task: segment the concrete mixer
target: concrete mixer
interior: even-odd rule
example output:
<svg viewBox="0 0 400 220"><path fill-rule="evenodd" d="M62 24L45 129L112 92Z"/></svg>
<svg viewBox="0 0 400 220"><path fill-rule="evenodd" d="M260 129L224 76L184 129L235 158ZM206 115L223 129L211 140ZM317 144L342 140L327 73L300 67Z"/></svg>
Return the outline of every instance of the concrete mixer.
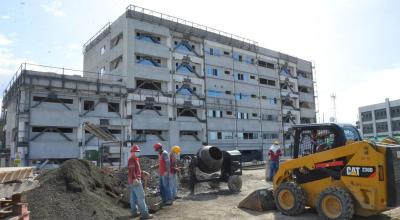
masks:
<svg viewBox="0 0 400 220"><path fill-rule="evenodd" d="M194 194L195 184L203 182L208 182L211 188L218 188L221 182L226 182L230 191L232 192L236 192L240 191L242 185L242 181L240 176L242 175L242 156L240 152L236 150L228 151L221 151L218 147L212 146L204 146L198 150L197 154L192 157L190 162L189 169L189 183L190 189L192 194ZM205 178L198 178L198 171L209 175L201 175L204 176L208 176Z"/></svg>

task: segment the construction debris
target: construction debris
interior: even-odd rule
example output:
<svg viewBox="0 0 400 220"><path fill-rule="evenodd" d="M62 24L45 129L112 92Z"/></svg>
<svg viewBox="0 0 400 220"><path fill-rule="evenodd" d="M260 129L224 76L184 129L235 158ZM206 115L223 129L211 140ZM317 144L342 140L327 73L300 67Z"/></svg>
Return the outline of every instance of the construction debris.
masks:
<svg viewBox="0 0 400 220"><path fill-rule="evenodd" d="M38 186L38 181L33 180L33 168L29 167L7 167L5 168L0 168L0 219L29 219L28 205L22 195L23 192L30 190Z"/></svg>
<svg viewBox="0 0 400 220"><path fill-rule="evenodd" d="M120 183L120 181L111 174L98 168L89 162L85 160L72 159L65 162L58 169L47 172L39 177L40 187L27 192L27 199L30 207L32 219L50 220L51 219L86 219L107 220L122 216L129 216L129 210L123 208L118 204L119 198L122 193L124 187Z"/></svg>

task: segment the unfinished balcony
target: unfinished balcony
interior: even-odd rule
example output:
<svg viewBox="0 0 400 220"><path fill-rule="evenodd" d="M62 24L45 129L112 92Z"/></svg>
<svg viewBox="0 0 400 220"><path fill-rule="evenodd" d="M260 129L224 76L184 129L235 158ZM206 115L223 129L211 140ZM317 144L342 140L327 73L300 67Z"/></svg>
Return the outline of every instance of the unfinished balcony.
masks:
<svg viewBox="0 0 400 220"><path fill-rule="evenodd" d="M62 159L75 158L79 157L79 150L76 131L76 128L68 127L44 126L32 126L31 137L29 141L29 158L32 159L49 159L47 158ZM55 144L49 144L51 143L57 143ZM62 152L62 154L59 153Z"/></svg>
<svg viewBox="0 0 400 220"><path fill-rule="evenodd" d="M176 90L174 94L175 99L177 104L180 105L184 105L186 101L187 102L190 102L192 106L202 107L204 103L205 97L202 91L202 85L197 85L192 83L190 79L187 78L182 81L184 82L176 82L175 88Z"/></svg>
<svg viewBox="0 0 400 220"><path fill-rule="evenodd" d="M204 79L204 73L202 69L202 65L198 63L192 62L191 58L188 56L184 56L181 60L177 59L175 59L175 66L174 73L177 74L184 76L197 78Z"/></svg>
<svg viewBox="0 0 400 220"><path fill-rule="evenodd" d="M189 102L184 102L183 105L177 105L176 116L176 121L179 122L186 122L184 121L193 122L197 122L204 123L206 122L204 112L204 107L198 107L194 106Z"/></svg>
<svg viewBox="0 0 400 220"><path fill-rule="evenodd" d="M299 86L302 85L300 86L311 87L312 89L313 85L313 82L312 73L310 73L303 71L297 70L298 76L298 82Z"/></svg>
<svg viewBox="0 0 400 220"><path fill-rule="evenodd" d="M167 59L163 59L159 57L155 57L144 55L136 55L136 62L133 69L134 74L135 78L141 78L153 80L168 81L170 80L170 72L167 66Z"/></svg>
<svg viewBox="0 0 400 220"><path fill-rule="evenodd" d="M133 103L132 120L133 121L132 125L133 129L169 129L169 121L167 105L163 105L158 103L155 103L153 99L148 98L144 103L136 103L138 102Z"/></svg>
<svg viewBox="0 0 400 220"><path fill-rule="evenodd" d="M309 109L301 108L300 111L301 116L307 117L310 118L315 118L316 116L316 111L313 109Z"/></svg>
<svg viewBox="0 0 400 220"><path fill-rule="evenodd" d="M46 95L33 95L32 99L31 114L31 123L42 126L52 125L55 126L77 126L79 123L78 105L76 99L58 95L52 92ZM60 117L61 114L64 117Z"/></svg>
<svg viewBox="0 0 400 220"><path fill-rule="evenodd" d="M314 95L311 93L300 92L299 95L300 102L301 101L314 102Z"/></svg>
<svg viewBox="0 0 400 220"><path fill-rule="evenodd" d="M176 53L184 54L185 55L197 57L201 57L202 56L201 45L200 43L196 42L190 40L190 36L183 35L183 37L181 38L175 37L173 38L173 42L172 51Z"/></svg>
<svg viewBox="0 0 400 220"><path fill-rule="evenodd" d="M144 97L152 97L156 98L160 96L170 97L172 96L170 93L166 92L167 88L167 83L166 83L159 81L144 79L139 79L136 79L136 88L129 91L131 93L137 94Z"/></svg>
<svg viewBox="0 0 400 220"><path fill-rule="evenodd" d="M135 44L135 52L152 56L157 56L163 58L168 59L170 54L169 49L166 45L164 40L163 37L155 34L144 32L139 32L137 29L136 33Z"/></svg>

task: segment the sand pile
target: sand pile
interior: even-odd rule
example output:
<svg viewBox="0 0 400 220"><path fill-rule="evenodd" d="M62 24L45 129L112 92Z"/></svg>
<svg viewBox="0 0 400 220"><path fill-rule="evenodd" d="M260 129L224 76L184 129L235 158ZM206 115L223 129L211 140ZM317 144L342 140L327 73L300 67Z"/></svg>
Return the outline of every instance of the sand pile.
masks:
<svg viewBox="0 0 400 220"><path fill-rule="evenodd" d="M72 159L65 162L60 168L48 172L39 177L40 187L27 192L27 198L32 219L50 220L51 219L88 219L107 220L122 216L129 216L129 210L121 208L118 204L119 197L123 190L120 181L109 173L104 172L89 162L85 160Z"/></svg>

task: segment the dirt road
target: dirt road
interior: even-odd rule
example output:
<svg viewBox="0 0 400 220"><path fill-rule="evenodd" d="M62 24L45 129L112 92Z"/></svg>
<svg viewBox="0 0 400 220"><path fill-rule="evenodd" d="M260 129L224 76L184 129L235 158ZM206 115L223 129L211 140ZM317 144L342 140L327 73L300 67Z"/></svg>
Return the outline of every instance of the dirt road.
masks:
<svg viewBox="0 0 400 220"><path fill-rule="evenodd" d="M267 187L267 184L264 180L264 172L263 168L258 170L248 170L244 171L243 180L243 186L242 191L238 194L233 195L229 194L226 184L222 184L220 190L216 191L211 191L202 186L202 191L197 190L195 196L182 195L183 199L176 200L173 206L165 207L154 215L155 219L219 219L217 220L226 219L275 219L279 220L282 219L305 220L318 219L318 215L312 210L310 210L300 216L294 217L283 216L275 211L263 212L262 213L244 210L237 208L238 203L255 189ZM399 208L373 218L355 218L358 219L366 219L370 220L375 219L400 219L400 210Z"/></svg>

